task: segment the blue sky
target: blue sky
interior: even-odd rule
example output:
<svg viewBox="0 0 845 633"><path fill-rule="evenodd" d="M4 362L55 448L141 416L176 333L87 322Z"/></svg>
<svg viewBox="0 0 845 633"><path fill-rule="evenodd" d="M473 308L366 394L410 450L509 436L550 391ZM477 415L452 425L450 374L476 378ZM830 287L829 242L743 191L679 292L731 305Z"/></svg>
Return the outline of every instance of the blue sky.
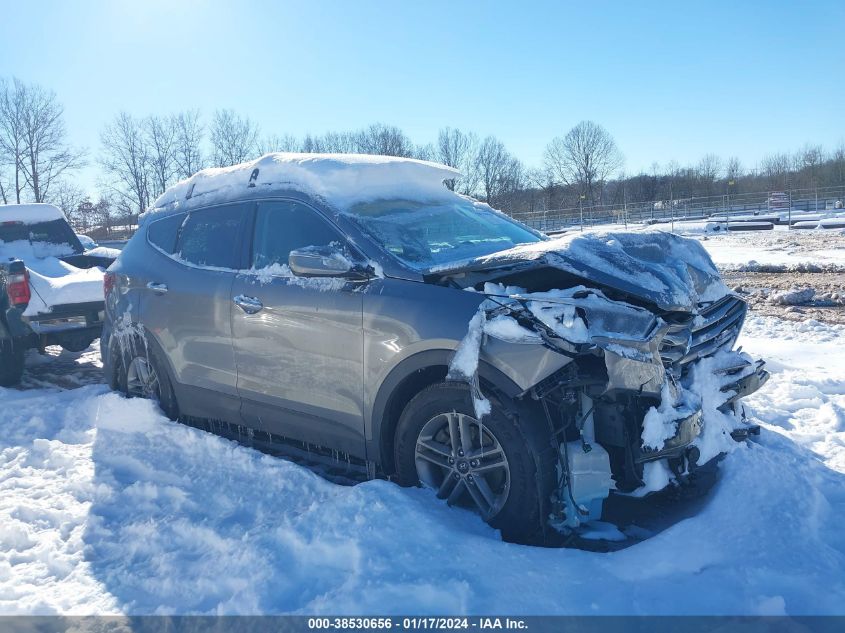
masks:
<svg viewBox="0 0 845 633"><path fill-rule="evenodd" d="M692 164L707 152L740 157L749 168L768 152L797 149L807 141L831 147L845 138L845 2L515 2L384 2L161 0L74 2L0 0L0 76L13 76L54 89L65 106L69 137L96 157L101 127L122 109L139 116L199 107L207 117L217 108L232 107L258 121L264 132L293 135L356 128L378 120L400 126L418 143L435 139L438 128L449 125L500 137L514 154L530 165L540 165L545 144L584 118L599 122L613 134L625 156L628 174L669 160ZM82 179L93 182L93 168Z"/></svg>

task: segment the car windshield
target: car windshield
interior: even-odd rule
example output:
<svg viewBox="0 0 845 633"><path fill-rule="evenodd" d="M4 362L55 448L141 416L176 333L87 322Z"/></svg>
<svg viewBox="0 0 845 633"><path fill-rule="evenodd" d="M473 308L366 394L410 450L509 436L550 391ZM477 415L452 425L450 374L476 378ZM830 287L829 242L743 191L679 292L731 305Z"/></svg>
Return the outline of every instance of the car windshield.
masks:
<svg viewBox="0 0 845 633"><path fill-rule="evenodd" d="M420 271L505 250L520 244L537 242L544 239L526 227L483 205L466 200L459 200L429 203L404 200L381 200L376 202L360 203L350 208L349 215L365 232L394 256L410 267Z"/></svg>

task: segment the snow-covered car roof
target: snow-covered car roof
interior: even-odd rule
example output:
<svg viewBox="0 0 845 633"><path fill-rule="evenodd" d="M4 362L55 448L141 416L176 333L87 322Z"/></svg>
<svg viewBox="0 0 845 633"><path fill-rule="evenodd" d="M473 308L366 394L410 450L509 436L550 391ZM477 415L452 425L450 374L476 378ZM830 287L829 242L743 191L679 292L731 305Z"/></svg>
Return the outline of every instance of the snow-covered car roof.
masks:
<svg viewBox="0 0 845 633"><path fill-rule="evenodd" d="M205 169L171 187L158 198L145 216L168 210L185 209L231 198L239 191L247 193L250 188L292 188L325 200L341 211L358 202L390 198L432 200L456 195L443 186L444 180L458 177L461 172L448 166L416 159L377 155L270 153L258 159L230 167Z"/></svg>
<svg viewBox="0 0 845 633"><path fill-rule="evenodd" d="M29 204L22 204L0 205L0 223L7 222L21 222L25 224L33 224L57 220L61 219L66 220L64 213L58 208L52 204L40 203L31 203Z"/></svg>

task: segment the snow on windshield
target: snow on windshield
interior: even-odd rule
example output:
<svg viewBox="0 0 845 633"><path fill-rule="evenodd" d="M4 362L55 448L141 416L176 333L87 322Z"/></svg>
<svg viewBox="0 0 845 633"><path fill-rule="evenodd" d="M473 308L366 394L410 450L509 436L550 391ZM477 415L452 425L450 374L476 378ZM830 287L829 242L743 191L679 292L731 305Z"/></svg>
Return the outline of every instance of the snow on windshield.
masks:
<svg viewBox="0 0 845 633"><path fill-rule="evenodd" d="M418 270L427 270L442 264L487 255L520 245L542 241L538 235L485 205L457 196L452 200L427 202L404 199L382 200L357 204L351 207L348 214L362 229L390 253L407 265Z"/></svg>

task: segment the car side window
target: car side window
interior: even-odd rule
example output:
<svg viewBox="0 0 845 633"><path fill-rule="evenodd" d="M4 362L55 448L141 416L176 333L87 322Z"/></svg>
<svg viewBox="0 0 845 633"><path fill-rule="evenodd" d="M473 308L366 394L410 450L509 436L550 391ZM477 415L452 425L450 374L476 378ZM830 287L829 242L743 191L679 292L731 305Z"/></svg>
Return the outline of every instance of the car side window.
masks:
<svg viewBox="0 0 845 633"><path fill-rule="evenodd" d="M172 254L175 250L178 233L186 217L186 213L179 213L152 222L149 227L147 235L150 242L168 254Z"/></svg>
<svg viewBox="0 0 845 633"><path fill-rule="evenodd" d="M252 266L257 270L275 264L288 265L290 251L310 246L328 246L336 243L340 245L346 243L341 234L314 210L303 204L292 201L276 201L259 204L256 215L253 242Z"/></svg>
<svg viewBox="0 0 845 633"><path fill-rule="evenodd" d="M237 253L239 230L247 206L239 204L233 204L196 211L190 213L179 234L177 250L178 257L190 263L203 266L232 269L237 268Z"/></svg>

